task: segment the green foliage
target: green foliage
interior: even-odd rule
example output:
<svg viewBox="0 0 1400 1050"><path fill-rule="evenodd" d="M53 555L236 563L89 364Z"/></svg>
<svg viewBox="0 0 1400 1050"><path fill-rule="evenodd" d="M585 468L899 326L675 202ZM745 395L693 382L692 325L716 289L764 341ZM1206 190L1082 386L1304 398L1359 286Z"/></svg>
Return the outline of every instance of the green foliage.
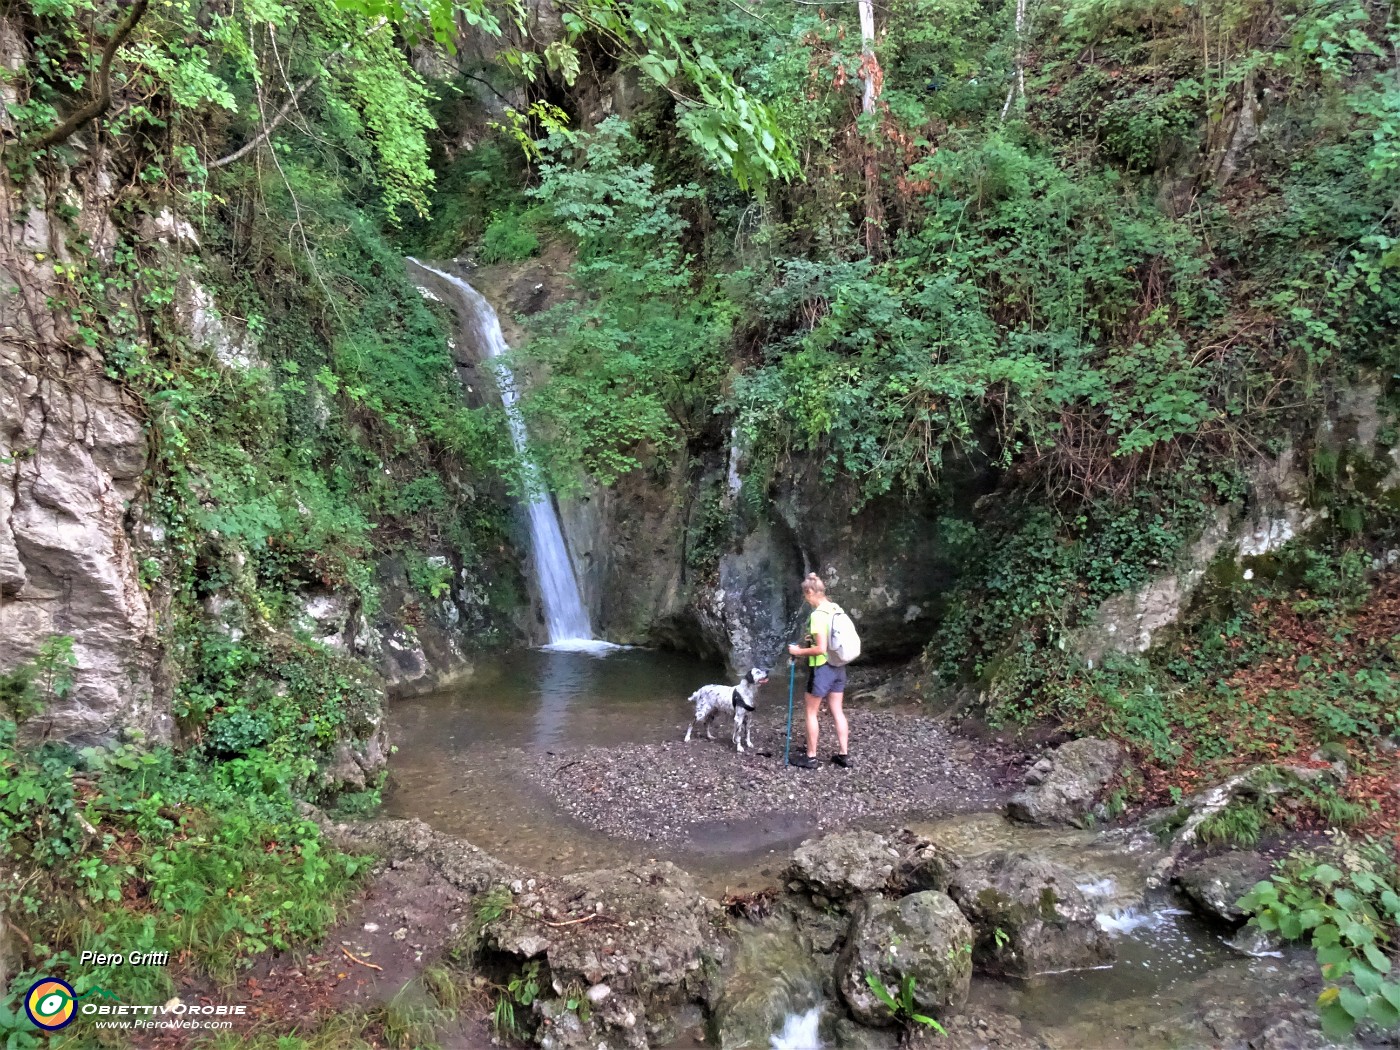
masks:
<svg viewBox="0 0 1400 1050"><path fill-rule="evenodd" d="M43 641L33 660L19 665L11 671L0 674L0 714L20 725L40 712L48 704L67 695L73 684L73 670L77 662L73 650L73 638L69 636L51 636Z"/></svg>
<svg viewBox="0 0 1400 1050"><path fill-rule="evenodd" d="M605 485L640 465L642 454L664 455L674 450L714 395L723 367L722 341L733 316L728 305L709 290L692 288L680 245L683 224L675 209L698 194L694 186L658 189L652 165L630 161L637 149L626 123L609 118L591 136L553 137L543 146L540 186L531 192L578 248L572 280L589 297L554 309L531 320L536 335L527 348L528 360L546 368L549 381L527 392L520 406L538 448L532 462L545 464L549 487L568 489L580 468Z"/></svg>
<svg viewBox="0 0 1400 1050"><path fill-rule="evenodd" d="M538 50L506 51L505 60L532 81L546 68L572 86L587 58L580 45L587 39L601 40L608 48L621 50L650 82L668 93L677 107L676 125L709 162L732 178L740 190L763 191L769 183L798 177L799 168L785 129L768 105L744 89L693 34L685 34L685 7L681 0L643 0L625 5L613 0L588 0L564 5L560 20L565 34Z"/></svg>
<svg viewBox="0 0 1400 1050"><path fill-rule="evenodd" d="M15 982L25 986L38 974L67 975L79 992L98 985L134 1001L162 1001L172 992L165 969L118 966L76 968L80 952L187 951L196 970L226 979L246 959L269 948L285 949L318 937L364 864L324 848L315 825L299 817L287 788L296 775L290 765L261 752L213 766L165 749L146 750L135 744L80 753L50 744L34 750L17 750L14 721L0 718L0 854L14 875L0 887L7 918L26 933L27 967Z"/></svg>
<svg viewBox="0 0 1400 1050"><path fill-rule="evenodd" d="M458 953L465 964L475 963L482 948L486 928L510 910L514 903L509 887L497 885L473 899L471 916L459 944Z"/></svg>
<svg viewBox="0 0 1400 1050"><path fill-rule="evenodd" d="M1309 853L1294 853L1270 880L1258 883L1238 904L1253 915L1251 924L1289 940L1305 940L1314 948L1326 986L1317 999L1324 1030L1333 1038L1347 1038L1358 1023L1366 1019L1388 1029L1400 1023L1400 984L1393 973L1391 954L1400 923L1400 876L1387 843L1371 840L1353 846L1342 840L1340 866Z"/></svg>
<svg viewBox="0 0 1400 1050"><path fill-rule="evenodd" d="M219 627L190 623L181 630L181 658L186 670L177 690L173 713L200 741L204 752L212 759L225 760L264 752L297 773L295 782L299 787L314 775L318 758L324 759L340 741L368 735L379 718L380 694L357 663L318 644L282 641L260 642L233 638Z"/></svg>
<svg viewBox="0 0 1400 1050"><path fill-rule="evenodd" d="M452 11L467 6L442 0L411 6L384 0L301 0L240 6L235 16L210 19L198 3L182 1L151 6L136 25L111 73L112 96L130 104L114 106L106 128L118 143L139 150L141 138L173 124L196 131L215 110L230 114L246 141L276 121L277 91L290 98L297 85L316 86L329 143L374 179L384 210L392 222L401 208L422 211L432 179L425 136L434 126L427 109L428 91L399 45L398 31L412 35L420 25L439 37L454 25ZM73 100L98 90L100 55L107 33L93 30L120 7L95 0L34 7L46 59L35 64L17 110L22 129L44 129L61 109L77 108ZM148 170L149 181L162 181L171 175L168 157L157 151ZM202 177L218 157L189 155L184 168ZM267 43L274 33L284 41L282 50ZM206 202L209 192L201 186L195 193Z"/></svg>
<svg viewBox="0 0 1400 1050"><path fill-rule="evenodd" d="M524 176L514 154L508 153L498 141L489 139L473 149L459 153L438 169L427 216L411 216L406 220L401 235L409 254L427 259L454 258L467 247L480 241L493 217L522 211Z"/></svg>
<svg viewBox="0 0 1400 1050"><path fill-rule="evenodd" d="M1197 828L1197 835L1201 842L1208 844L1220 844L1242 849L1251 849L1259 843L1266 824L1267 812L1261 804L1262 798L1249 802L1234 801L1220 811L1205 819Z"/></svg>
<svg viewBox="0 0 1400 1050"><path fill-rule="evenodd" d="M1136 587L1170 565L1204 522L1207 510L1193 474L1183 474L1154 492L1143 492L1129 504L1104 503L1085 507L1071 520L1058 519L1044 507L1033 505L980 528L955 520L944 522L958 548L964 584L954 592L945 624L928 655L945 681L955 681L967 674L992 681L997 697L1008 705L1001 713L1010 717L1018 704L1069 669L1057 644L1103 600ZM1116 665L1102 680L1115 694L1111 705L1123 719L1141 719L1141 737L1155 736L1158 748L1171 750L1159 727L1149 728L1165 697L1152 695L1150 684L1125 665Z"/></svg>
<svg viewBox="0 0 1400 1050"><path fill-rule="evenodd" d="M525 224L527 216L512 213L494 215L484 231L479 257L483 263L519 262L537 253L539 249L539 240L535 233Z"/></svg>
<svg viewBox="0 0 1400 1050"><path fill-rule="evenodd" d="M899 996L896 1000L877 974L866 972L865 981L875 995L892 1013L898 1022L908 1026L918 1025L934 1030L946 1036L946 1030L936 1019L918 1012L915 1005L915 978L911 975L905 975L899 987Z"/></svg>
<svg viewBox="0 0 1400 1050"><path fill-rule="evenodd" d="M519 971L508 977L505 985L496 987L496 1000L491 1017L493 1027L500 1036L521 1039L527 1034L517 1018L517 1009L528 1010L539 996L547 981L541 974L541 963L537 959L526 963Z"/></svg>
<svg viewBox="0 0 1400 1050"><path fill-rule="evenodd" d="M688 568L703 573L714 571L717 567L719 559L731 542L734 530L730 509L726 506L725 493L719 484L702 491L691 513L691 521L686 533L685 560Z"/></svg>

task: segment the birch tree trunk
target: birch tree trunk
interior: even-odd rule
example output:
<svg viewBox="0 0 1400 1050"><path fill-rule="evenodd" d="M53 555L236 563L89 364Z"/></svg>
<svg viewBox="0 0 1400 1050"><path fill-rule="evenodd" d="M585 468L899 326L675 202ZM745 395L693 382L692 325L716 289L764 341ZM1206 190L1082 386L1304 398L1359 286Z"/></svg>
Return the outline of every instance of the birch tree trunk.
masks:
<svg viewBox="0 0 1400 1050"><path fill-rule="evenodd" d="M873 4L872 0L858 0L858 7L862 46L862 73L863 83L862 110L867 116L874 113L877 90L877 65L873 50L875 31Z"/></svg>
<svg viewBox="0 0 1400 1050"><path fill-rule="evenodd" d="M880 196L877 133L872 129L864 145L864 175L866 186L864 237L868 253L873 257L880 254L883 244L883 210ZM858 0L858 8L862 43L860 75L863 83L862 98L862 111L867 118L874 115L882 81L882 72L874 52L875 30L873 0Z"/></svg>
<svg viewBox="0 0 1400 1050"><path fill-rule="evenodd" d="M1023 100L1025 96L1024 57L1024 47L1025 25L1027 10L1027 0L1017 0L1015 15L1014 79L1010 88L1000 115L1002 120L1005 120L1015 99L1019 95Z"/></svg>

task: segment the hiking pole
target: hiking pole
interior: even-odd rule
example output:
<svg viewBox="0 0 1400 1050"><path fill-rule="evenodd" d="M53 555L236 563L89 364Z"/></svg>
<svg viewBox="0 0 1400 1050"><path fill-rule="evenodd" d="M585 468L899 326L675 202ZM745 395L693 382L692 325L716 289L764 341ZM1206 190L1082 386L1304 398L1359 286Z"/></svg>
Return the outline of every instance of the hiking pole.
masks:
<svg viewBox="0 0 1400 1050"><path fill-rule="evenodd" d="M790 656L789 661L790 672L789 679L789 694L787 716L787 724L784 755L784 766L789 765L789 756L792 726L795 673L795 659Z"/></svg>

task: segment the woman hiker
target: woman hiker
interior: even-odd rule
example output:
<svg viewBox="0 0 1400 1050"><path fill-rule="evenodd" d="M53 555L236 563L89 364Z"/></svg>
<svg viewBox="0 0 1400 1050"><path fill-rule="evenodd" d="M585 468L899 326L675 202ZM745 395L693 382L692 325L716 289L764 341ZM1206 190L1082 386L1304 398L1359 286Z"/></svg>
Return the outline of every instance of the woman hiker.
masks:
<svg viewBox="0 0 1400 1050"><path fill-rule="evenodd" d="M827 600L824 582L813 573L809 573L801 584L805 601L812 607L806 648L793 643L787 648L791 657L808 657L809 675L806 687L805 704L807 745L806 755L792 759L792 765L810 769L818 766L817 751L819 736L818 717L822 700L826 700L834 721L839 750L831 759L837 765L849 768L848 747L848 726L843 710L844 691L846 684L846 668L829 666L827 652L831 621L837 606Z"/></svg>

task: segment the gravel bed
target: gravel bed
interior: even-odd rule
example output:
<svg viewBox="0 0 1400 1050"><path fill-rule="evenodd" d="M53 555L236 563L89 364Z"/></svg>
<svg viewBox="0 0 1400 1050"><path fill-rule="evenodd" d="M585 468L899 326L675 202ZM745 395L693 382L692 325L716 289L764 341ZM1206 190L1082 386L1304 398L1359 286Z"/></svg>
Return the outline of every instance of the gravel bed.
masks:
<svg viewBox="0 0 1400 1050"><path fill-rule="evenodd" d="M729 741L727 725L715 727L715 739L596 747L550 752L518 751L520 770L533 780L571 817L594 829L622 838L667 842L682 840L700 825L758 821L778 815L829 827L859 819L915 812L929 816L996 808L1007 793L977 744L949 733L941 724L920 715L886 711L849 712L852 768L840 768L827 762L835 746L830 722L824 718L820 767L811 770L783 766L784 726L759 725L754 732L755 751L737 755ZM794 726L793 757L805 752L801 732Z"/></svg>

